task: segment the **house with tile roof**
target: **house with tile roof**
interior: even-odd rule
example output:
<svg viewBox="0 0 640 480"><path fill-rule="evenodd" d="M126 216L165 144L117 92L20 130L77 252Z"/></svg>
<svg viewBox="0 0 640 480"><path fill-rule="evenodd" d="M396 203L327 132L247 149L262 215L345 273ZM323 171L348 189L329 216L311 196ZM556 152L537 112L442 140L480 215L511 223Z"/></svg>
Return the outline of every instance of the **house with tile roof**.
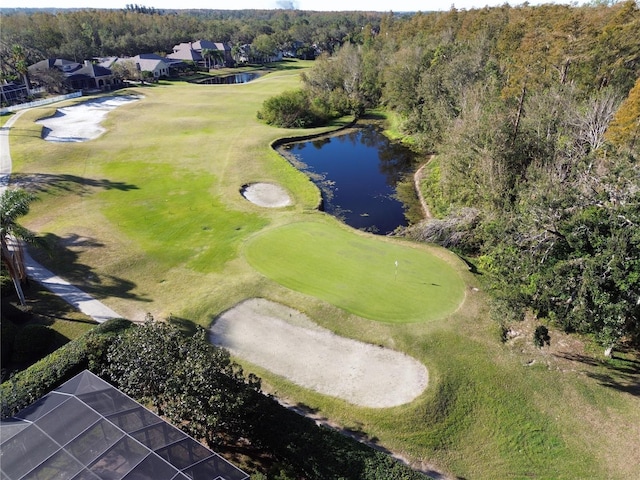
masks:
<svg viewBox="0 0 640 480"><path fill-rule="evenodd" d="M88 60L81 63L59 58L49 58L36 63L28 67L30 73L54 68L62 72L65 78L65 85L67 89L74 91L108 91L122 87L120 80L116 77L110 69L94 63Z"/></svg>
<svg viewBox="0 0 640 480"><path fill-rule="evenodd" d="M110 57L100 59L99 65L112 69L117 63L128 62L135 66L138 71L146 71L151 73L152 77L156 80L173 76L174 70L179 69L179 64L183 62L180 60L166 58L156 54L149 53L145 54L140 54L133 57Z"/></svg>
<svg viewBox="0 0 640 480"><path fill-rule="evenodd" d="M228 44L220 42L213 42L206 40L199 40L194 42L185 42L175 45L171 54L167 55L167 57L176 59L193 61L206 68L214 68L217 66L232 66L234 62L231 51L231 47ZM211 55L210 52L215 52L217 55Z"/></svg>

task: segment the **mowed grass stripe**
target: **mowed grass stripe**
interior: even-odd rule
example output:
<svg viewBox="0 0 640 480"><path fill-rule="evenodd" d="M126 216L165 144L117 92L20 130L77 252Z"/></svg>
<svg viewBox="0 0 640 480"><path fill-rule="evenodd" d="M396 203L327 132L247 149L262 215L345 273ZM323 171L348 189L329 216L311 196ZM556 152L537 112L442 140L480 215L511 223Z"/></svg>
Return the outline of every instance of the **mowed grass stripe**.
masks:
<svg viewBox="0 0 640 480"><path fill-rule="evenodd" d="M167 164L152 164L113 162L104 167L111 178L144 177L145 181L125 194L114 189L98 193L104 201L104 212L108 219L157 262L164 264L169 268L184 266L197 272L206 273L221 270L226 262L236 257L239 244L243 238L265 226L267 221L255 214L234 211L226 207L218 196L212 194L210 189L216 177L208 174L190 175Z"/></svg>
<svg viewBox="0 0 640 480"><path fill-rule="evenodd" d="M457 271L445 261L423 250L360 235L343 228L322 223L299 222L272 229L253 237L246 245L245 254L251 265L263 274L286 287L324 300L349 312L368 319L392 323L415 322L442 318L455 311L464 298L465 285Z"/></svg>

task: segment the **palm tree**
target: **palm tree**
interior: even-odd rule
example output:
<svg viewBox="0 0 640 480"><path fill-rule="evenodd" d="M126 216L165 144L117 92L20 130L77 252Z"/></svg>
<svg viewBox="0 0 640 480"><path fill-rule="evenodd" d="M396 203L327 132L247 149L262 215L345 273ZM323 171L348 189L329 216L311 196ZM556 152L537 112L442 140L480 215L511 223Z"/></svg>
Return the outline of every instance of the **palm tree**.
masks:
<svg viewBox="0 0 640 480"><path fill-rule="evenodd" d="M12 58L16 72L20 75L26 87L27 95L31 95L31 91L29 78L28 63L26 54L23 48L19 45L13 45L12 50Z"/></svg>
<svg viewBox="0 0 640 480"><path fill-rule="evenodd" d="M22 189L5 189L0 196L0 226L1 260L12 280L21 305L25 305L25 299L21 284L27 279L25 269L21 242L35 243L35 235L30 231L16 222L18 218L27 214L29 210L30 203L36 199L34 195Z"/></svg>
<svg viewBox="0 0 640 480"><path fill-rule="evenodd" d="M220 67L225 65L225 56L224 51L217 50L213 50L211 54L214 64L214 69L219 63Z"/></svg>
<svg viewBox="0 0 640 480"><path fill-rule="evenodd" d="M206 48L202 48L201 54L205 61L205 66L209 71L211 68L211 57L214 52L214 50Z"/></svg>

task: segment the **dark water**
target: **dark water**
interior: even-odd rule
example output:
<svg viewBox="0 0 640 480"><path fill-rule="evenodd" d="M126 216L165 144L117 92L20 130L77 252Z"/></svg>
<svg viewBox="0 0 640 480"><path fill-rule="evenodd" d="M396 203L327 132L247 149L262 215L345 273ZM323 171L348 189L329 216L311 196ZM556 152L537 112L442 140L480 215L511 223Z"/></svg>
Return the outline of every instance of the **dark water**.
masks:
<svg viewBox="0 0 640 480"><path fill-rule="evenodd" d="M200 80L196 83L203 84L237 84L246 83L257 78L258 78L259 74L255 73L240 73L231 75L224 76L212 77L204 80Z"/></svg>
<svg viewBox="0 0 640 480"><path fill-rule="evenodd" d="M403 203L396 198L396 184L414 171L414 157L411 151L399 145L391 143L375 125L365 125L341 135L284 145L278 150L298 168L307 173L314 182L322 191L324 211L337 217L352 227L379 234L387 234L392 232L398 227L407 225Z"/></svg>

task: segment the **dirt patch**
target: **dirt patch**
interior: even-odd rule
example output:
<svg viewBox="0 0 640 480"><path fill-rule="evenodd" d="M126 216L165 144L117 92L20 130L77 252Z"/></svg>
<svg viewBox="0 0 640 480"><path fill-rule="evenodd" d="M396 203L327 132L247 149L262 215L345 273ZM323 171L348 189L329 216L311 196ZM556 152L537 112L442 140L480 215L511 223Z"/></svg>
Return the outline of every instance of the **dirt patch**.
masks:
<svg viewBox="0 0 640 480"><path fill-rule="evenodd" d="M356 405L375 408L392 407L410 402L422 393L428 384L428 373L426 367L416 360L400 352L338 336L312 322L306 315L283 305L263 299L248 299L219 316L210 328L210 341L214 344L227 348L235 355L285 378L296 384L323 394L340 398Z"/></svg>
<svg viewBox="0 0 640 480"><path fill-rule="evenodd" d="M291 198L285 189L277 185L269 183L255 183L243 186L240 192L245 199L259 206L270 208L279 208L287 206L291 204Z"/></svg>
<svg viewBox="0 0 640 480"><path fill-rule="evenodd" d="M537 326L542 324L536 318L528 314L525 320L506 326L505 337L506 345L519 354L524 366L545 365L551 370L557 370L563 372L582 372L586 365L595 366L599 361L593 352L587 352L585 344L577 335L568 334L549 326L549 343L539 347L534 344L534 333Z"/></svg>

